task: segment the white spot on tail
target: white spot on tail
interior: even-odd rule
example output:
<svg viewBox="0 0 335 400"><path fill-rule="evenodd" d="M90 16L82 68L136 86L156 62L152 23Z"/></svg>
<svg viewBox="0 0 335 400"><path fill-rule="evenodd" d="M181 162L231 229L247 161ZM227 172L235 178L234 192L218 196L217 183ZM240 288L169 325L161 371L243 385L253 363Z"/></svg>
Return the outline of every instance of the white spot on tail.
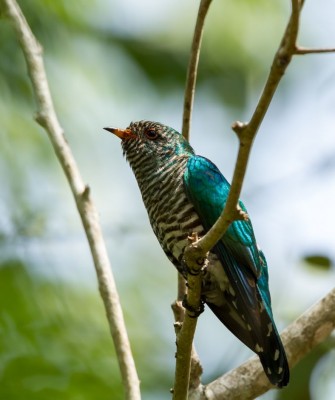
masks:
<svg viewBox="0 0 335 400"><path fill-rule="evenodd" d="M273 326L272 323L270 323L266 326L268 326L268 331L267 336L268 338L271 334L273 330Z"/></svg>
<svg viewBox="0 0 335 400"><path fill-rule="evenodd" d="M251 326L249 325L251 324L247 324L247 328L250 332L252 330Z"/></svg>
<svg viewBox="0 0 335 400"><path fill-rule="evenodd" d="M235 308L236 310L237 308L237 303L234 301L232 301L232 303Z"/></svg>
<svg viewBox="0 0 335 400"><path fill-rule="evenodd" d="M234 290L231 285L230 287L229 285L229 291L232 296L235 296L236 295Z"/></svg>
<svg viewBox="0 0 335 400"><path fill-rule="evenodd" d="M263 347L262 347L257 343L255 347L255 351L258 353L263 352L264 351Z"/></svg>
<svg viewBox="0 0 335 400"><path fill-rule="evenodd" d="M271 372L270 368L267 368L267 374L270 375L272 374L272 370Z"/></svg>
<svg viewBox="0 0 335 400"><path fill-rule="evenodd" d="M274 354L274 361L277 361L279 359L279 355L280 353L278 349L277 349Z"/></svg>
<svg viewBox="0 0 335 400"><path fill-rule="evenodd" d="M281 368L280 366L278 369L278 374L281 374L283 370L282 366Z"/></svg>

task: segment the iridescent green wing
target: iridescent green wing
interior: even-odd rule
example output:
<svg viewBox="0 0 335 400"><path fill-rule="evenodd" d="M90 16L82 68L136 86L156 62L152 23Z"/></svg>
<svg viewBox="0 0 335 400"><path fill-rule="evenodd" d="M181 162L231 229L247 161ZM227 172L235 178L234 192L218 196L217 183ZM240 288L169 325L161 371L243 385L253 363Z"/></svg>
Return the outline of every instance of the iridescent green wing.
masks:
<svg viewBox="0 0 335 400"><path fill-rule="evenodd" d="M266 261L264 256L257 246L251 222L247 221L236 221L232 223L226 232L212 250L216 253L224 269L233 290L226 290L224 294L226 302L220 306L206 302L219 319L243 342L259 355L265 371L271 382L279 386L286 385L289 379L289 370L285 353L272 316L270 296L268 285L268 277ZM195 208L205 229L209 230L219 217L226 203L230 188L229 184L214 164L205 158L197 156L190 156L184 176L184 184L187 195ZM244 205L240 201L239 206L246 212Z"/></svg>

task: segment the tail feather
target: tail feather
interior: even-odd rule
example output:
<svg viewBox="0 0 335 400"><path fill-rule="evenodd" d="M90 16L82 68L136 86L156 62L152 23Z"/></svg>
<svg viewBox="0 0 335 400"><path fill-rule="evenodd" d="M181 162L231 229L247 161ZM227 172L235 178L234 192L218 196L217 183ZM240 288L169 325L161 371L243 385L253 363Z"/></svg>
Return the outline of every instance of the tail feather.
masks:
<svg viewBox="0 0 335 400"><path fill-rule="evenodd" d="M241 318L238 311L228 299L223 306L217 306L211 303L207 302L207 304L213 312L224 325L241 341L259 356L264 371L270 382L280 388L288 384L290 375L289 368L284 348L277 330L272 318L264 307L260 307L257 324L253 323L252 327L245 321Z"/></svg>
<svg viewBox="0 0 335 400"><path fill-rule="evenodd" d="M270 342L268 346L264 346L264 352L257 352L263 367L264 371L271 383L275 385L280 388L285 386L289 383L290 373L285 351L279 337L274 335L273 336L272 340L267 341Z"/></svg>
<svg viewBox="0 0 335 400"><path fill-rule="evenodd" d="M272 312L262 298L262 297L259 291L258 293L260 303L259 324L260 322L259 329L257 333L261 332L260 338L260 346L262 351L255 346L254 350L258 355L262 364L266 374L271 383L279 387L287 386L290 376L288 363L285 351L280 336L278 332L272 316Z"/></svg>
<svg viewBox="0 0 335 400"><path fill-rule="evenodd" d="M224 309L229 308L229 312L218 310L222 306L216 306L215 312L211 304L210 306L218 317L232 332L237 337L259 356L265 372L271 383L279 387L286 386L289 380L289 369L284 348L274 322L272 314L270 294L268 290L266 263L265 265L265 258L261 276L255 276L250 268L245 268L242 262L237 262L229 248L226 248L224 244L220 242L214 247L218 253L222 265L228 266L225 270L230 286L224 291L225 302Z"/></svg>

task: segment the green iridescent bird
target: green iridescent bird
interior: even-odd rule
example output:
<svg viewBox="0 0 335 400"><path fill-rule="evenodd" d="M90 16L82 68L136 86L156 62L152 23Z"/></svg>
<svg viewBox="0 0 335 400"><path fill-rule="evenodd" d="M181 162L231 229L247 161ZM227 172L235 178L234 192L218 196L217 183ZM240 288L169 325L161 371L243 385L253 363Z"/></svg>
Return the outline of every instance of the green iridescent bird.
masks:
<svg viewBox="0 0 335 400"><path fill-rule="evenodd" d="M187 267L183 260L183 253L189 236L196 231L201 237L210 229L222 212L230 189L230 185L214 164L206 158L196 155L188 142L175 130L158 122L141 121L132 123L127 129L105 128L122 139L123 151L135 174L150 221L153 230L163 250L182 275L187 278ZM268 378L271 383L280 387L287 385L289 380L289 368L285 352L272 315L266 259L256 243L251 221L234 221L229 228L209 254L209 262L203 273L202 284L202 296L205 302L218 318L233 334L258 355ZM244 204L240 202L241 210L246 211Z"/></svg>

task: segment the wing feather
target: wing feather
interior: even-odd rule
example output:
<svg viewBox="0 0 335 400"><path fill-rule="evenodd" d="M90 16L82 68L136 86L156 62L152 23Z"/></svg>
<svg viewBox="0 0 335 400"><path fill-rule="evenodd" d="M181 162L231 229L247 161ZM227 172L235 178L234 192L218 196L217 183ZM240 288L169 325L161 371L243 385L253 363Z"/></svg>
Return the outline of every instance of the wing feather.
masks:
<svg viewBox="0 0 335 400"><path fill-rule="evenodd" d="M289 378L289 371L284 349L274 323L272 315L270 294L268 287L268 275L266 261L264 256L257 246L251 222L247 221L234 221L220 240L213 249L221 262L233 290L234 296L227 290L225 293L226 303L221 307L208 303L213 312L238 338L259 355L265 371L270 381L279 386L287 385ZM230 185L215 165L206 158L194 155L189 158L184 177L184 185L188 197L194 206L206 231L210 229L219 217L226 203L230 189ZM240 201L239 206L246 212L244 204Z"/></svg>

